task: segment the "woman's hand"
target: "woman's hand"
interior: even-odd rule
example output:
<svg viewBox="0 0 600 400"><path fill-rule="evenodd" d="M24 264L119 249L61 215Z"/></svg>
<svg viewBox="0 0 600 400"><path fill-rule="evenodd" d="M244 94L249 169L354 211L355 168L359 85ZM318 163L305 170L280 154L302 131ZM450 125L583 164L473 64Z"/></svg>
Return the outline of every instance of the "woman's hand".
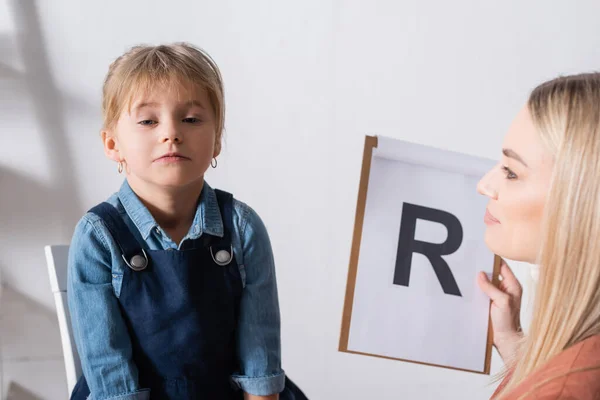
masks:
<svg viewBox="0 0 600 400"><path fill-rule="evenodd" d="M523 335L520 322L520 314L522 295L522 287L516 278L509 266L502 260L500 272L501 280L498 287L492 284L485 273L481 272L478 277L478 283L483 292L492 300L490 312L492 323L494 345L497 349L505 363L509 361L515 356L519 342Z"/></svg>

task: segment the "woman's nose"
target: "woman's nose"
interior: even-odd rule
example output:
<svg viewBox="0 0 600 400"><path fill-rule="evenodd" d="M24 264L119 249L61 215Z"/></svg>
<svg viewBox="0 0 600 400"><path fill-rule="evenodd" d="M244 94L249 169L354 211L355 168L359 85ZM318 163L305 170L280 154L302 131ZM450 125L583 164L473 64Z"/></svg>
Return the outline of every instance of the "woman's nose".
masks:
<svg viewBox="0 0 600 400"><path fill-rule="evenodd" d="M477 190L480 194L488 197L492 199L497 199L498 195L497 191L492 184L493 183L491 178L493 173L493 170L487 173L479 182L477 186Z"/></svg>

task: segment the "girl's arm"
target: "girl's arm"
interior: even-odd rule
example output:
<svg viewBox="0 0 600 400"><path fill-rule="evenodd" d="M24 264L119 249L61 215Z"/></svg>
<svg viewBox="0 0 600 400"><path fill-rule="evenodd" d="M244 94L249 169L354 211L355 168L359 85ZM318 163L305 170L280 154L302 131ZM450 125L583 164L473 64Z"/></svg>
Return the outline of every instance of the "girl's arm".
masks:
<svg viewBox="0 0 600 400"><path fill-rule="evenodd" d="M74 336L81 361L84 376L95 400L106 400L116 398L120 400L147 400L150 396L149 390L141 390L138 385L138 371L132 359L132 346L125 323L121 315L115 285L119 286L122 275L112 269L114 255L110 250L113 241L103 223L94 214L87 214L77 225L69 251L68 284L68 300Z"/></svg>
<svg viewBox="0 0 600 400"><path fill-rule="evenodd" d="M269 399L278 399L278 393L284 390L285 376L281 366L280 329L280 318L275 269L271 245L267 231L262 221L255 211L243 203L235 202L235 213L239 218L238 223L242 252L239 262L243 267L246 278L240 306L240 315L238 323L238 352L240 363L240 371L233 378L245 393L248 400Z"/></svg>

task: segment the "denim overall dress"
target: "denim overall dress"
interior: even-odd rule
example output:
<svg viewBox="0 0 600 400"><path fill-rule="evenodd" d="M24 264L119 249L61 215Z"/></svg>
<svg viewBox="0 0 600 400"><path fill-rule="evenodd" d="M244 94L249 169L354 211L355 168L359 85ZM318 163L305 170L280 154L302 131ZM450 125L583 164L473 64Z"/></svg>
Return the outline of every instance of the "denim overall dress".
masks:
<svg viewBox="0 0 600 400"><path fill-rule="evenodd" d="M131 339L133 358L139 372L139 388L150 388L150 398L163 400L243 400L243 392L231 382L230 376L238 371L236 348L236 330L243 287L241 275L232 250L231 234L233 230L233 198L231 194L215 190L224 226L223 238L204 234L187 250L149 250L145 244L138 241L112 205L104 202L90 210L103 220L118 245L129 268L125 269L119 303ZM280 395L280 400L301 400L306 398L299 388L286 377L285 388ZM83 400L88 398L90 391L83 375L73 390L71 400Z"/></svg>

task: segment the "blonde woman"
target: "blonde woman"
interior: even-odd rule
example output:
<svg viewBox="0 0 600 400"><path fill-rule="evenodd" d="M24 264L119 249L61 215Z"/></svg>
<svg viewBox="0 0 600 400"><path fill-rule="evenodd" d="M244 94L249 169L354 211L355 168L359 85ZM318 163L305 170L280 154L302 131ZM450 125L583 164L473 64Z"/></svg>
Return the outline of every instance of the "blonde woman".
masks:
<svg viewBox="0 0 600 400"><path fill-rule="evenodd" d="M508 266L503 262L501 269L502 281L498 287L492 285L483 273L479 278L480 286L492 300L491 314L495 345L507 365L503 380L493 397L498 400L535 399L572 399L585 400L600 399L600 74L594 73L558 78L538 86L532 93L527 104L515 119L504 140L501 162L480 181L478 191L490 199L484 220L487 226L485 237L487 246L499 256L540 265L540 271L532 321L526 336L521 333L519 322L521 287Z"/></svg>

